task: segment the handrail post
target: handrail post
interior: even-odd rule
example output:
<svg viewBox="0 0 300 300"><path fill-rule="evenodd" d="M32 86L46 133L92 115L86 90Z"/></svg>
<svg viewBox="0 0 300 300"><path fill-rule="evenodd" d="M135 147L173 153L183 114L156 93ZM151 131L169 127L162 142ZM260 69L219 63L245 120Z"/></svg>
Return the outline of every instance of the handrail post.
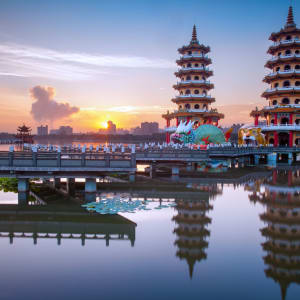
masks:
<svg viewBox="0 0 300 300"><path fill-rule="evenodd" d="M9 166L13 166L14 153L14 149L10 147L9 152Z"/></svg>
<svg viewBox="0 0 300 300"><path fill-rule="evenodd" d="M57 167L61 167L61 152L57 152Z"/></svg>

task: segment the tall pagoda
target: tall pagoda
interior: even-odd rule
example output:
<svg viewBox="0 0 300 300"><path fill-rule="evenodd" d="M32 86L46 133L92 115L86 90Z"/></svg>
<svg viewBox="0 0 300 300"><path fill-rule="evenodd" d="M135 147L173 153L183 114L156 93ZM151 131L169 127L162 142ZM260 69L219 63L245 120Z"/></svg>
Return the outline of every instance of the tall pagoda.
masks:
<svg viewBox="0 0 300 300"><path fill-rule="evenodd" d="M174 131L174 128L170 128L171 120L176 120L176 128L182 120L182 122L194 121L195 127L204 124L212 124L217 126L220 119L224 118L223 114L218 113L217 109L210 108L211 103L215 102L215 98L209 95L209 91L213 89L214 85L207 79L213 75L213 73L208 67L212 62L207 54L210 52L210 47L200 44L197 38L196 26L194 25L192 34L192 38L189 44L178 49L181 56L176 62L179 68L175 75L178 79L178 82L172 87L179 93L176 97L172 99L173 103L177 104L177 110L161 115L166 120L167 142L170 142L170 132Z"/></svg>
<svg viewBox="0 0 300 300"><path fill-rule="evenodd" d="M288 288L291 284L300 284L300 193L300 170L294 172L290 170L286 171L280 171L274 170L272 177L264 182L264 192L255 193L255 197L249 198L253 201L258 201L266 206L266 211L259 217L264 221L266 225L261 231L262 234L266 239L262 246L266 254L263 258L266 266L265 273L268 278L271 278L280 285L281 295L282 299L285 300Z"/></svg>
<svg viewBox="0 0 300 300"><path fill-rule="evenodd" d="M265 67L272 71L264 77L263 81L270 86L262 95L268 101L268 105L260 110L257 109L251 112L250 116L254 117L254 126L258 126L260 117L266 118L267 126L261 126L262 130L266 136L267 143L276 146L291 146L300 144L300 30L296 26L293 15L293 9L290 5L286 25L278 32L271 34L269 38L273 43L266 52L273 57L266 62Z"/></svg>

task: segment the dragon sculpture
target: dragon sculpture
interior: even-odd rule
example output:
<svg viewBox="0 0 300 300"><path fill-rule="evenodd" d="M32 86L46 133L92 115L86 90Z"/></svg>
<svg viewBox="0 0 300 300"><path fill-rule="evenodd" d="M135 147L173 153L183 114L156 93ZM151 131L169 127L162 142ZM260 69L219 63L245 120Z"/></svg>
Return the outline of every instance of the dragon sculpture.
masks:
<svg viewBox="0 0 300 300"><path fill-rule="evenodd" d="M222 144L228 141L230 137L231 129L224 135L223 131L219 128L213 125L207 124L201 125L194 129L194 122L188 121L190 122L180 122L180 123L175 132L171 136L171 141L175 143L186 144L191 144L206 145L211 143L214 144Z"/></svg>

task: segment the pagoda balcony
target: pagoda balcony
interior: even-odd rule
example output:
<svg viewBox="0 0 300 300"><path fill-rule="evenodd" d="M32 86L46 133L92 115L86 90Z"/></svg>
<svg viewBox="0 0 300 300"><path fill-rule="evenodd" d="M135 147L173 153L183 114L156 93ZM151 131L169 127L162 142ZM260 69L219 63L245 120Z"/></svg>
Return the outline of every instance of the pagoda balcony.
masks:
<svg viewBox="0 0 300 300"><path fill-rule="evenodd" d="M178 77L180 77L185 74L193 74L197 75L199 74L203 74L207 77L209 77L213 75L213 71L211 70L207 67L202 67L202 66L200 67L183 67L179 69L178 70L175 74Z"/></svg>
<svg viewBox="0 0 300 300"><path fill-rule="evenodd" d="M298 45L300 46L300 39L295 38L295 39L286 40L278 42L272 43L274 44L269 47L268 52L270 54L274 54L274 52L275 52L281 48L285 48L287 46Z"/></svg>
<svg viewBox="0 0 300 300"><path fill-rule="evenodd" d="M269 125L259 126L262 130L263 131L300 131L300 125L294 124L279 124L275 125Z"/></svg>
<svg viewBox="0 0 300 300"><path fill-rule="evenodd" d="M300 86L292 86L288 87L280 87L271 89L267 89L262 95L262 97L268 97L272 95L277 95L289 93L300 93Z"/></svg>
<svg viewBox="0 0 300 300"><path fill-rule="evenodd" d="M289 55L284 55L276 56L266 62L265 67L270 68L272 68L280 63L293 62L291 61L299 62L300 60L300 54L296 54L292 55L293 54Z"/></svg>
<svg viewBox="0 0 300 300"><path fill-rule="evenodd" d="M190 55L185 55L181 56L179 60L178 60L175 62L179 65L181 65L187 62L193 61L205 64L206 65L208 65L212 63L211 59L206 55L200 54L192 54Z"/></svg>
<svg viewBox="0 0 300 300"><path fill-rule="evenodd" d="M185 81L181 81L177 82L177 84L172 87L175 89L177 89L185 87L195 87L200 88L202 87L207 89L211 89L215 86L209 81L203 80L189 80Z"/></svg>
<svg viewBox="0 0 300 300"><path fill-rule="evenodd" d="M294 77L300 77L300 69L298 70L295 69L293 70L279 71L270 73L264 77L264 82L269 83L274 80L282 78L287 78L291 76L292 75L298 75Z"/></svg>
<svg viewBox="0 0 300 300"><path fill-rule="evenodd" d="M300 104L285 104L281 105L275 105L265 106L264 105L263 110L272 110L286 108L299 108L300 110Z"/></svg>
<svg viewBox="0 0 300 300"><path fill-rule="evenodd" d="M210 103L215 102L215 97L214 99L211 95L203 94L190 94L186 95L177 95L174 99L173 97L172 102L176 103L183 102L190 102L188 101L196 102L194 101L208 102Z"/></svg>

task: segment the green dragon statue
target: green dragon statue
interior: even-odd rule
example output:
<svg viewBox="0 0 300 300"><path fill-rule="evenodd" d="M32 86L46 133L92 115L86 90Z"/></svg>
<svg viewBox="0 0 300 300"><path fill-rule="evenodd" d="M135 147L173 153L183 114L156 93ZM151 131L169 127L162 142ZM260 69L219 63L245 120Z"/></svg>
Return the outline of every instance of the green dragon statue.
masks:
<svg viewBox="0 0 300 300"><path fill-rule="evenodd" d="M171 136L171 141L174 143L187 144L191 144L206 145L211 143L216 144L222 144L228 141L231 131L226 133L225 136L221 129L213 125L207 124L201 125L195 129L193 128L194 122L188 121L190 122L180 122L179 126L178 126L176 131Z"/></svg>

